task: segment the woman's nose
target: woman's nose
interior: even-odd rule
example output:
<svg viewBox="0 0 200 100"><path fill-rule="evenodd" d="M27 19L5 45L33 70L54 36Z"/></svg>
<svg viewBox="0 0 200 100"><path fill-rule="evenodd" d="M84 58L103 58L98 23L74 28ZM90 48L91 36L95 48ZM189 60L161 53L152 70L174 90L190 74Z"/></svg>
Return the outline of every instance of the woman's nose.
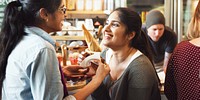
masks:
<svg viewBox="0 0 200 100"><path fill-rule="evenodd" d="M105 25L103 29L103 31L107 31L105 32L110 31L110 25Z"/></svg>

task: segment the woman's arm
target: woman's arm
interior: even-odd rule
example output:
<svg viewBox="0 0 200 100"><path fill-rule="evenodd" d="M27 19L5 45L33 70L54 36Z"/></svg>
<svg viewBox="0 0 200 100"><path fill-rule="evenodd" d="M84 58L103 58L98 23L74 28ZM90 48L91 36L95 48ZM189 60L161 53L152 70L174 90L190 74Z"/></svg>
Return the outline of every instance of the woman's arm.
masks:
<svg viewBox="0 0 200 100"><path fill-rule="evenodd" d="M106 76L110 71L110 69L108 65L107 64L99 63L99 67L97 69L96 74L90 82L83 88L73 95L76 99L77 100L84 100L93 92L98 88Z"/></svg>

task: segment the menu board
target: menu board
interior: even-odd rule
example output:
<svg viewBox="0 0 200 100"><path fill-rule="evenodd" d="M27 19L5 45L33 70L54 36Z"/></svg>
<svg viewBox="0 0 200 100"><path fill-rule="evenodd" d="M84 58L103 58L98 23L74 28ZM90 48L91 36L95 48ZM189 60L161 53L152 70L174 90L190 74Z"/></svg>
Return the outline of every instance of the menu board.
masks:
<svg viewBox="0 0 200 100"><path fill-rule="evenodd" d="M4 15L4 10L7 4L12 1L16 1L14 0L0 0L0 25L1 27Z"/></svg>

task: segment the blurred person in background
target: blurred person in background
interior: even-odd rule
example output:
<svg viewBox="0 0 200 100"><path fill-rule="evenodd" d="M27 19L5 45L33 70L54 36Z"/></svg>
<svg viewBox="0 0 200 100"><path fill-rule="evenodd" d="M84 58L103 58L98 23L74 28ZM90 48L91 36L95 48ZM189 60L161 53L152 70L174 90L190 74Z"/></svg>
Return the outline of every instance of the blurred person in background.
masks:
<svg viewBox="0 0 200 100"><path fill-rule="evenodd" d="M141 28L142 24L140 16L134 11L128 8L117 8L110 14L106 21L103 30L102 28L103 38L102 45L106 46L106 49L102 52L101 56L105 59L106 63L110 66L110 74L106 76L103 82L97 90L91 95L94 100L160 100L160 92L158 86L158 78L154 67L151 61L151 54L147 40L147 38L145 34L141 32Z"/></svg>
<svg viewBox="0 0 200 100"><path fill-rule="evenodd" d="M70 100L81 100L85 99L91 93L100 85L104 78L110 71L109 67L99 62L99 66L95 75L90 83L80 90L80 91L73 95L68 95L65 84L62 71L59 65L58 60L56 56L55 45L55 41L50 37L49 33L59 31L61 31L62 23L66 9L62 0L17 0L9 3L6 7L4 13L4 17L0 34L0 84L1 89L0 94L2 100L63 100L61 99Z"/></svg>
<svg viewBox="0 0 200 100"><path fill-rule="evenodd" d="M199 100L200 98L200 87L199 89L200 83L200 26L200 2L198 2L198 4L196 8L193 16L188 26L187 32L187 36L189 40L183 41L178 44L175 49L169 61L169 62L166 73L165 83L165 87L164 92L166 96L169 100Z"/></svg>
<svg viewBox="0 0 200 100"><path fill-rule="evenodd" d="M156 10L151 10L146 16L146 22L144 26L142 28L146 33L148 35L148 39L151 46L151 49L153 53L153 60L155 64L155 69L156 67L157 72L164 71L167 65L169 59L177 43L177 37L174 31L170 28L166 26L165 25L165 20L164 16L160 11Z"/></svg>
<svg viewBox="0 0 200 100"><path fill-rule="evenodd" d="M161 83L163 84L165 79L165 71L170 57L177 43L177 36L173 30L165 25L165 18L163 14L160 11L156 10L152 10L148 12L146 16L146 21L144 25L143 23L142 29L147 35L151 50L152 50L152 55L154 66L159 77Z"/></svg>

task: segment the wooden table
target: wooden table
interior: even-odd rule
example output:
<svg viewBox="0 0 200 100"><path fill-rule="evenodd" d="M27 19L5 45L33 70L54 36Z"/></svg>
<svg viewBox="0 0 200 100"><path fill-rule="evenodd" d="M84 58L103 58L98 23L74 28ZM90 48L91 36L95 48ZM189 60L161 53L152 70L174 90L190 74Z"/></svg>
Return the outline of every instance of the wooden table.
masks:
<svg viewBox="0 0 200 100"><path fill-rule="evenodd" d="M76 84L72 84L75 82L69 81L68 80L66 84L68 91L73 91L74 90L83 88L86 84L86 80L82 81L80 81L75 83Z"/></svg>

